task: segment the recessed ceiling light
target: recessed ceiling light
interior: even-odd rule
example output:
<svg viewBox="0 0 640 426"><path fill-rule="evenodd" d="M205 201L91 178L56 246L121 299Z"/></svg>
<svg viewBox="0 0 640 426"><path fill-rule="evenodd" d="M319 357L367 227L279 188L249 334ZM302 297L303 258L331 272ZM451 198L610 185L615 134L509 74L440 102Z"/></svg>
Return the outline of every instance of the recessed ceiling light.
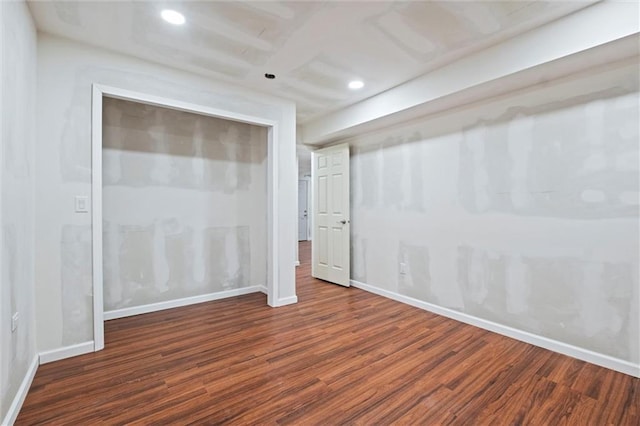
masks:
<svg viewBox="0 0 640 426"><path fill-rule="evenodd" d="M364 83L362 81L358 80L355 80L348 83L348 85L349 89L356 90L360 89L364 87Z"/></svg>
<svg viewBox="0 0 640 426"><path fill-rule="evenodd" d="M166 21L172 24L177 25L181 25L185 23L185 19L184 15L174 10L166 9L161 12L161 14L162 18Z"/></svg>

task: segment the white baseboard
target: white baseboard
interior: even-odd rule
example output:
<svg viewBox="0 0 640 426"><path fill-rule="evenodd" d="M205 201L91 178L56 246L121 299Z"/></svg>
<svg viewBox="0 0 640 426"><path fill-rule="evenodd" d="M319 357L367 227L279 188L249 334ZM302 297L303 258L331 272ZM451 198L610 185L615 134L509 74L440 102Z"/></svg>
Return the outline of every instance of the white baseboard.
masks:
<svg viewBox="0 0 640 426"><path fill-rule="evenodd" d="M382 296L468 324L506 336L540 347L591 363L636 377L640 377L640 364L635 364L631 362L575 346L528 332L466 314L461 312L446 308L386 290L353 280L351 280L351 286Z"/></svg>
<svg viewBox="0 0 640 426"><path fill-rule="evenodd" d="M104 312L104 320L109 320L169 309L179 307L206 302L258 292L260 292L263 286L252 286L243 288L229 290L190 297L168 301L127 308L120 309Z"/></svg>
<svg viewBox="0 0 640 426"><path fill-rule="evenodd" d="M39 364L38 359L38 355L35 354L30 364L18 390L1 424L5 426L13 425L15 422L29 390L37 370Z"/></svg>
<svg viewBox="0 0 640 426"><path fill-rule="evenodd" d="M297 296L290 296L292 297L282 298L278 299L275 304L274 307L279 307L297 303L299 301L298 300Z"/></svg>
<svg viewBox="0 0 640 426"><path fill-rule="evenodd" d="M268 290L266 286L257 286L259 287L259 291L264 294L268 294Z"/></svg>
<svg viewBox="0 0 640 426"><path fill-rule="evenodd" d="M52 350L40 352L39 357L39 362L41 365L60 360L76 356L94 352L94 341L89 341Z"/></svg>

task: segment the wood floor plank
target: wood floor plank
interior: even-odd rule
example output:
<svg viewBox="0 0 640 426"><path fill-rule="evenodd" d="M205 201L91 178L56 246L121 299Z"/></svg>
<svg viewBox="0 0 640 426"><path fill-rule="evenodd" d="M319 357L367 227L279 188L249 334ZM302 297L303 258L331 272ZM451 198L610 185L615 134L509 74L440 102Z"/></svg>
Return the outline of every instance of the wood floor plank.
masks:
<svg viewBox="0 0 640 426"><path fill-rule="evenodd" d="M447 425L559 424L580 425L640 425L640 380L458 322L354 288L341 287L310 278L310 245L300 244L302 265L297 269L298 304L273 309L267 306L264 294L254 294L110 321L105 324L106 350L40 366L16 424L23 425L134 424L330 425L337 424L372 425Z"/></svg>

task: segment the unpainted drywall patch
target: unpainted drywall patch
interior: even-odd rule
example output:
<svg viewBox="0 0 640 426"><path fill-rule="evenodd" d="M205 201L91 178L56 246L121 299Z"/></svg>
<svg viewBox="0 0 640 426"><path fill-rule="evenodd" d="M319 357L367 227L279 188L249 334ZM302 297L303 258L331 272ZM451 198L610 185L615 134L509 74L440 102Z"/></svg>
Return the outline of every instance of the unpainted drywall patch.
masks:
<svg viewBox="0 0 640 426"><path fill-rule="evenodd" d="M233 193L238 190L248 190L252 182L251 168L266 161L266 129L246 124L121 100L105 99L103 136L104 142L103 175L105 185L141 187L148 186L167 186ZM258 139L265 143L254 143Z"/></svg>
<svg viewBox="0 0 640 426"><path fill-rule="evenodd" d="M56 14L60 20L67 24L78 27L82 25L79 14L78 8L78 4L75 2L63 2L57 1L53 3Z"/></svg>
<svg viewBox="0 0 640 426"><path fill-rule="evenodd" d="M630 312L633 308L634 278L631 272L633 266L627 263L591 262L568 258L542 258L508 255L465 246L459 248L458 274L465 301L464 312L490 320L505 320L527 331L580 346L597 348L599 352L626 359L634 355L633 340L628 338L630 330L638 330L631 322Z"/></svg>
<svg viewBox="0 0 640 426"><path fill-rule="evenodd" d="M92 286L91 229L89 225L64 225L61 230L60 254L61 258L62 308L63 334L61 344L65 346L86 341L86 337L93 334Z"/></svg>
<svg viewBox="0 0 640 426"><path fill-rule="evenodd" d="M2 241L3 245L2 258L2 279L10 291L8 296L10 312L13 313L16 309L16 296L12 291L18 282L19 259L18 244L15 225L11 224L3 224L2 229Z"/></svg>
<svg viewBox="0 0 640 426"><path fill-rule="evenodd" d="M315 2L289 2L285 3L265 2L244 2L240 3L230 2L213 3L199 2L193 5L194 9L205 15L216 16L218 20L237 29L250 38L255 38L261 41L261 46L266 43L275 48L280 46L287 42L292 34L322 5ZM211 13L211 8L215 8L215 13Z"/></svg>
<svg viewBox="0 0 640 426"><path fill-rule="evenodd" d="M601 203L606 201L606 194L601 190L587 189L582 191L581 196L582 200L588 203Z"/></svg>
<svg viewBox="0 0 640 426"><path fill-rule="evenodd" d="M528 169L529 165L528 159L533 148L533 130L534 118L520 115L513 120L508 126L506 137L508 141L508 152L510 161L506 163L511 165L510 170L505 171L505 175L510 174L510 188L505 188L505 190L510 192L511 202L515 210L521 210L527 208L531 202L527 184Z"/></svg>
<svg viewBox="0 0 640 426"><path fill-rule="evenodd" d="M191 227L181 225L173 218L163 220L147 226L123 226L106 222L104 230L110 234L105 240L104 274L105 278L105 310L112 310L226 290L251 286L251 236L249 226L207 228L197 232ZM199 270L200 265L204 265L204 271ZM201 238L194 238L198 233Z"/></svg>
<svg viewBox="0 0 640 426"><path fill-rule="evenodd" d="M89 143L91 136L91 114L90 107L80 106L81 102L76 102L65 111L63 128L60 143L59 156L60 172L63 182L75 182L90 183L91 179L91 170L90 166L91 150L91 144ZM87 95L77 90L73 95L76 98L82 98Z"/></svg>
<svg viewBox="0 0 640 426"><path fill-rule="evenodd" d="M433 294L431 290L431 279L429 267L429 250L425 247L415 246L400 242L398 253L398 263L399 267L398 274L398 293L421 300L435 302L439 302Z"/></svg>
<svg viewBox="0 0 640 426"><path fill-rule="evenodd" d="M533 115L533 110L520 109L509 113L511 118L502 117L497 121L486 121L465 131L460 147L459 197L463 206L472 213L495 211L521 215L590 219L624 217L638 217L637 203L629 202L620 194L640 191L640 183L636 178L639 158L637 117L640 112L637 92L610 99L602 99L582 105L570 105L550 112ZM570 126L576 122L590 123L585 126Z"/></svg>
<svg viewBox="0 0 640 426"><path fill-rule="evenodd" d="M367 282L366 266L367 252L367 240L359 237L353 233L353 228L350 241L351 247L351 276L354 280L365 283Z"/></svg>
<svg viewBox="0 0 640 426"><path fill-rule="evenodd" d="M630 324L630 308L634 301L632 300L634 282L630 272L632 265L623 263L616 264L569 259L552 259L526 258L523 262L527 264L533 285L531 291L529 312L540 321L540 334L555 339L562 338L569 343L584 347L590 347L600 352L624 359L629 359L632 353L631 342L628 331Z"/></svg>
<svg viewBox="0 0 640 426"><path fill-rule="evenodd" d="M381 144L376 146L359 147L357 153L359 158L357 179L354 194L361 194L359 198L362 207L372 208L380 206L382 202L381 194L383 186L383 164L382 157L383 153Z"/></svg>
<svg viewBox="0 0 640 426"><path fill-rule="evenodd" d="M346 81L358 73L353 69L347 69L323 55L320 55L290 71L287 76L295 78L299 83L292 87L295 90L302 91L310 95L313 102L320 102L320 103L341 101L348 98L348 93L344 91ZM310 86L303 85L303 82Z"/></svg>
<svg viewBox="0 0 640 426"><path fill-rule="evenodd" d="M625 191L621 193L620 194L619 198L622 203L626 205L637 206L640 204L640 193L637 191Z"/></svg>
<svg viewBox="0 0 640 426"><path fill-rule="evenodd" d="M406 170L404 165L401 147L397 146L392 139L384 142L381 149L384 151L384 157L382 178L383 192L383 205L389 208L401 209L403 201L403 174Z"/></svg>
<svg viewBox="0 0 640 426"><path fill-rule="evenodd" d="M464 310L468 313L493 320L503 315L506 311L505 270L506 258L498 253L461 245L458 249L458 280L464 302Z"/></svg>
<svg viewBox="0 0 640 426"><path fill-rule="evenodd" d="M30 166L30 161L28 157L28 146L21 140L17 130L13 128L14 124L12 123L7 123L7 128L6 133L8 136L7 140L3 144L3 173L16 178L21 179L27 178L31 175Z"/></svg>
<svg viewBox="0 0 640 426"><path fill-rule="evenodd" d="M209 228L205 230L205 256L206 280L210 289L219 291L245 287L249 285L251 265L250 236L249 226L231 228L221 227Z"/></svg>
<svg viewBox="0 0 640 426"><path fill-rule="evenodd" d="M143 226L135 226L119 225L119 232L121 239L118 253L119 261L119 281L125 290L125 294L129 295L129 300L134 301L134 295L141 294L155 293L157 289L156 284L162 289L166 283L161 281L162 277L156 277L155 272L154 252L155 250L154 241L155 228L153 225Z"/></svg>
<svg viewBox="0 0 640 426"><path fill-rule="evenodd" d="M505 267L506 309L509 314L514 314L519 315L526 314L528 309L528 300L531 290L531 280L526 266L522 260L521 256L516 255L507 259Z"/></svg>
<svg viewBox="0 0 640 426"><path fill-rule="evenodd" d="M414 132L407 138L406 142L403 142L405 164L408 163L408 172L406 172L408 177L405 181L405 188L411 188L407 190L407 195L404 200L405 210L420 212L426 211L424 191L425 185L422 171L424 163L424 157L427 153L422 144L418 143L424 139L419 132Z"/></svg>
<svg viewBox="0 0 640 426"><path fill-rule="evenodd" d="M459 169L460 197L461 203L467 207L470 211L477 213L485 212L490 206L489 189L488 191L489 179L488 172L484 154L484 138L486 130L484 127L478 127L464 132L464 137L460 147L460 165Z"/></svg>
<svg viewBox="0 0 640 426"><path fill-rule="evenodd" d="M418 58L425 62L434 58L437 54L437 50L438 46L425 34L421 34L421 31L416 31L406 24L404 16L397 11L390 11L390 12L370 21L369 25L376 30L382 33L392 45L412 58Z"/></svg>

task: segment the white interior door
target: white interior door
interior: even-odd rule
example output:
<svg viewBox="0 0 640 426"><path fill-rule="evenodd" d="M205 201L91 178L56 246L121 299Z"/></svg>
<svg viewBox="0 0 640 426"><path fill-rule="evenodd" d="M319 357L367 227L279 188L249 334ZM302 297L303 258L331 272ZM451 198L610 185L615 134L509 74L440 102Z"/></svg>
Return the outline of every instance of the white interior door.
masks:
<svg viewBox="0 0 640 426"><path fill-rule="evenodd" d="M298 241L307 241L308 239L308 180L299 180L298 204Z"/></svg>
<svg viewBox="0 0 640 426"><path fill-rule="evenodd" d="M350 198L349 191L350 187L349 178L349 148L347 144L337 145L312 152L312 181L313 203L312 210L313 214L312 227L312 275L317 278L345 286L349 286L350 278Z"/></svg>

